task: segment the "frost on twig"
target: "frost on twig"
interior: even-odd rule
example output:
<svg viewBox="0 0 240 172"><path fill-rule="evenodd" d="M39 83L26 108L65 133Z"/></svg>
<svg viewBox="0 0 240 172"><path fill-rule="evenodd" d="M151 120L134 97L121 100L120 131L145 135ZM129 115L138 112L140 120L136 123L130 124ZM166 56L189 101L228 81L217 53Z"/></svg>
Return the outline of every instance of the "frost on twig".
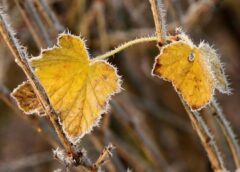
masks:
<svg viewBox="0 0 240 172"><path fill-rule="evenodd" d="M92 167L94 171L95 170L98 169L108 161L111 156L112 158L112 152L115 147L114 145L110 143L109 145L105 147L99 157L93 165Z"/></svg>
<svg viewBox="0 0 240 172"><path fill-rule="evenodd" d="M88 169L88 170L95 171L99 170L109 159L112 155L112 152L115 147L110 143L109 145L104 148L102 152L99 156L95 163L91 163L90 159L87 156L86 150L82 149L75 152L78 152L78 157L74 157L70 154L66 153L65 150L58 148L54 150L53 151L54 158L55 158L58 160L67 167L74 166L82 166Z"/></svg>
<svg viewBox="0 0 240 172"><path fill-rule="evenodd" d="M232 128L230 123L226 118L221 108L215 99L213 99L213 100L210 105L210 106L213 110L213 115L217 120L227 141L229 146L232 153L233 158L237 168L239 168L240 166L240 149L237 137Z"/></svg>
<svg viewBox="0 0 240 172"><path fill-rule="evenodd" d="M85 167L90 168L91 164L90 160L88 159L86 151L84 149L80 149L82 150L77 151L77 156L79 157L75 157L71 154L70 153L66 153L66 151L62 149L58 148L54 150L53 149L53 154L54 158L61 162L63 164L67 167L72 166L78 166L80 165Z"/></svg>
<svg viewBox="0 0 240 172"><path fill-rule="evenodd" d="M196 131L197 132L204 147L207 153L213 169L214 169L217 171L227 171L225 166L225 162L224 161L221 153L213 135L212 134L206 123L200 114L196 111L192 112L185 103L181 100L192 123L193 127Z"/></svg>

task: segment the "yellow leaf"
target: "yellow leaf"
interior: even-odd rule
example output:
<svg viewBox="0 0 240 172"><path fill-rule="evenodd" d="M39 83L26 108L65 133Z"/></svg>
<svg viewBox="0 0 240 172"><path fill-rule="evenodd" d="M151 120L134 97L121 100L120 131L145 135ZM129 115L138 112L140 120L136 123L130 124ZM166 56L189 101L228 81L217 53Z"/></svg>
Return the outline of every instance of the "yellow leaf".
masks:
<svg viewBox="0 0 240 172"><path fill-rule="evenodd" d="M29 81L26 81L24 82L16 88L15 88L11 94L11 95L16 101L18 105L18 106L24 113L29 114L38 113L36 114L41 115L43 114L43 110L41 105L37 98Z"/></svg>
<svg viewBox="0 0 240 172"><path fill-rule="evenodd" d="M199 46L200 49L203 56L204 57L209 60L209 62L211 69L213 72L215 79L216 87L219 91L223 93L229 94L231 93L231 89L229 88L229 84L226 77L223 66L218 55L213 48L210 47L207 43L201 42Z"/></svg>
<svg viewBox="0 0 240 172"><path fill-rule="evenodd" d="M116 72L116 69L105 61L95 60L90 60L83 40L76 36L68 34L62 34L58 39L58 46L51 49L43 50L40 56L31 59L31 63L34 68L36 74L46 91L55 110L59 113L60 121L67 136L71 142L76 143L82 136L91 131L93 126L97 125L102 113L105 111L110 96L120 91L120 79Z"/></svg>
<svg viewBox="0 0 240 172"><path fill-rule="evenodd" d="M156 59L153 70L153 74L154 74L166 80L171 82L175 88L181 95L186 102L192 110L198 110L202 108L207 104L208 104L212 97L214 93L215 84L213 76L209 67L208 68L208 63L202 55L200 50L192 44L188 38L183 37L183 39L165 46L162 48L160 54Z"/></svg>

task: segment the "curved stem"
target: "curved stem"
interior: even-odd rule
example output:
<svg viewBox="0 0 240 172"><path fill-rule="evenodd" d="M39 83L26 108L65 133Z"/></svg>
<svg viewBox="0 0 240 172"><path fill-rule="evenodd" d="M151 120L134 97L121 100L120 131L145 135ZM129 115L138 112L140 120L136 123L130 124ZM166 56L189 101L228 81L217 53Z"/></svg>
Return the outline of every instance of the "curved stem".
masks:
<svg viewBox="0 0 240 172"><path fill-rule="evenodd" d="M127 48L136 44L147 42L157 41L157 37L144 37L142 38L138 38L125 43L110 51L105 53L102 55L97 56L93 59L96 60L102 60L114 55L115 54Z"/></svg>

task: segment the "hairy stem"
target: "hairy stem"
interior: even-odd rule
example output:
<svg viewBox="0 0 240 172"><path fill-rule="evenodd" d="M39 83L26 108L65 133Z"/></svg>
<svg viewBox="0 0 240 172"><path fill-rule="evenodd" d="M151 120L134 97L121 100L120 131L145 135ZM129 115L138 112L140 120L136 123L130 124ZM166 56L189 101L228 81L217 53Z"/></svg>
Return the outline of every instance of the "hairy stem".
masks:
<svg viewBox="0 0 240 172"><path fill-rule="evenodd" d="M157 37L142 37L144 38L140 38L132 40L121 45L116 48L115 49L105 53L102 55L97 56L93 59L98 60L102 60L114 55L115 54L127 48L136 44L147 42L157 41Z"/></svg>

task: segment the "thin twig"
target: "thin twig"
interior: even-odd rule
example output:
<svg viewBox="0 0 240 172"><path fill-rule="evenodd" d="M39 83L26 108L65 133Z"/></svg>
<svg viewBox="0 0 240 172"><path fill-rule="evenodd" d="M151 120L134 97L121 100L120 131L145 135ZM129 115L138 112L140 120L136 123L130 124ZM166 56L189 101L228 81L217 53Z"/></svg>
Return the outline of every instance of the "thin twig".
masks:
<svg viewBox="0 0 240 172"><path fill-rule="evenodd" d="M140 117L137 114L129 112L127 113L125 109L123 109L119 103L113 100L109 102L115 113L119 115L115 115L123 125L129 132L129 133L138 143L145 155L151 162L159 171L167 171L162 169L168 169L169 166L167 161L165 160L163 155L162 152L160 152L158 148L152 139L147 133L144 129L146 129L146 126L143 130L143 124L139 122L136 119Z"/></svg>
<svg viewBox="0 0 240 172"><path fill-rule="evenodd" d="M166 39L166 30L165 26L166 27L165 23L164 12L162 7L162 3L161 0L149 0L150 4L151 4L151 8L154 20L156 32L158 40L160 43L164 43Z"/></svg>
<svg viewBox="0 0 240 172"><path fill-rule="evenodd" d="M43 39L47 46L48 44L48 46L52 45L52 41L50 39L47 31L39 15L38 14L36 9L34 5L33 4L32 0L25 0L26 2L25 1L26 5L26 8L32 17L34 22L36 23L37 27L38 27Z"/></svg>
<svg viewBox="0 0 240 172"><path fill-rule="evenodd" d="M149 99L145 98L143 102L143 107L140 103L138 106L140 107L138 108L143 108L146 110L153 116L160 121L169 125L172 127L177 129L177 130L185 132L191 134L193 133L190 125L188 127L188 121L187 121L181 117L180 117L169 110L163 107L157 106L159 105L155 102ZM135 98L134 101L136 101L138 103L139 99Z"/></svg>
<svg viewBox="0 0 240 172"><path fill-rule="evenodd" d="M103 151L104 147L104 146L101 139L96 135L91 135L89 136L91 141L94 145L98 152L99 152ZM117 170L115 166L111 163L106 163L106 167L107 171L116 172Z"/></svg>
<svg viewBox="0 0 240 172"><path fill-rule="evenodd" d="M98 168L99 170L100 168L105 162L109 160L109 156L110 157L112 156L112 152L114 148L115 150L115 146L111 143L109 143L108 146L105 147L100 155L94 164L93 163L92 170L93 172L97 172Z"/></svg>
<svg viewBox="0 0 240 172"><path fill-rule="evenodd" d="M124 142L117 136L112 132L109 130L108 129L107 134L109 138L114 144L116 147L117 154L126 162L131 165L131 169L132 168L137 172L142 172L146 171L144 167L145 163L143 159L139 156L137 151L135 151L132 147L128 145Z"/></svg>
<svg viewBox="0 0 240 172"><path fill-rule="evenodd" d="M216 100L213 100L210 105L214 110L213 116L217 119L217 121L219 124L225 136L229 146L232 153L233 158L237 168L240 168L240 148L238 142L237 137L234 132L230 125L230 124L227 120L222 110L218 104L217 104Z"/></svg>
<svg viewBox="0 0 240 172"><path fill-rule="evenodd" d="M24 4L24 1L16 0L15 1L16 5L18 8L24 20L32 35L38 47L42 47L40 46L44 45L43 41L38 33L38 32L35 31L37 30L36 26L30 18L29 15L30 17L30 15L25 8L26 8Z"/></svg>
<svg viewBox="0 0 240 172"><path fill-rule="evenodd" d="M198 112L192 112L189 108L185 103L182 98L180 98L189 117L193 126L197 133L208 155L208 157L212 165L213 170L217 172L220 171L227 171L222 157L218 147L212 134L207 125L201 116Z"/></svg>
<svg viewBox="0 0 240 172"><path fill-rule="evenodd" d="M56 16L52 11L48 5L46 1L47 0L34 0L34 2L36 5L39 11L39 12L45 19L51 27L52 25L54 29L56 29L57 32L60 33L64 31L64 27L61 25Z"/></svg>

